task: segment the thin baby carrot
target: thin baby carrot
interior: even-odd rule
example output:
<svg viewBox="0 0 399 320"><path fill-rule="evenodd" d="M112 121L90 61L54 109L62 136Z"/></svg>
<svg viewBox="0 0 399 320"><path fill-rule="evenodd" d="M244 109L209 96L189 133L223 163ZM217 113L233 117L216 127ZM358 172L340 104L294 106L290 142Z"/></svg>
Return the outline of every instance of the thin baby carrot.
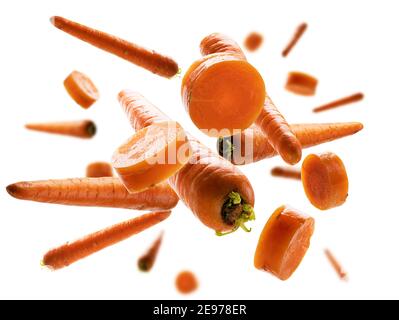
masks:
<svg viewBox="0 0 399 320"><path fill-rule="evenodd" d="M86 169L86 177L95 178L108 177L112 177L113 173L111 165L107 162L93 162L88 165Z"/></svg>
<svg viewBox="0 0 399 320"><path fill-rule="evenodd" d="M244 41L244 45L247 50L251 52L255 51L262 45L263 39L263 35L258 32L252 32L248 34Z"/></svg>
<svg viewBox="0 0 399 320"><path fill-rule="evenodd" d="M177 276L175 282L176 288L179 292L183 294L187 294L191 293L197 289L198 287L198 281L196 277L193 272L189 271L181 271Z"/></svg>
<svg viewBox="0 0 399 320"><path fill-rule="evenodd" d="M269 141L267 136L256 126L253 126L237 135L231 137L219 138L217 147L219 154L235 164L239 165L248 164L278 155ZM346 123L303 124L293 124L290 126L296 136L300 142L303 148L307 148L342 138L356 133L363 129L363 125L358 122L348 122Z"/></svg>
<svg viewBox="0 0 399 320"><path fill-rule="evenodd" d="M82 107L86 109L90 107L93 103L97 101L99 97L99 93L96 87L89 77L81 72L77 71L73 71L64 81L64 86L67 91L73 100L77 103Z"/></svg>
<svg viewBox="0 0 399 320"><path fill-rule="evenodd" d="M345 105L357 102L363 99L364 97L363 93L359 92L343 98L333 101L321 106L317 107L313 109L313 112L317 113L318 112L324 111L335 108Z"/></svg>
<svg viewBox="0 0 399 320"><path fill-rule="evenodd" d="M335 257L329 249L325 249L324 252L326 256L332 267L333 267L340 279L345 281L349 278L347 278L347 273L343 268L342 266Z"/></svg>
<svg viewBox="0 0 399 320"><path fill-rule="evenodd" d="M144 255L139 258L138 263L138 267L140 271L147 272L151 270L154 264L158 254L163 238L163 231Z"/></svg>
<svg viewBox="0 0 399 320"><path fill-rule="evenodd" d="M163 77L170 78L176 75L179 70L178 64L171 58L156 52L153 50L148 49L109 34L66 19L58 16L53 16L50 20L55 27L69 34L98 48L111 53Z"/></svg>
<svg viewBox="0 0 399 320"><path fill-rule="evenodd" d="M90 120L83 120L81 121L58 122L46 123L34 123L26 124L25 127L30 130L38 131L52 134L56 134L69 136L87 139L93 137L97 131L96 126L94 122Z"/></svg>
<svg viewBox="0 0 399 320"><path fill-rule="evenodd" d="M59 204L63 205L86 206L121 208L141 210L159 210L170 209L176 206L178 198L174 191L165 183L160 184L142 192L130 194L119 180L118 178L106 177L104 178L83 178L56 180L49 180L26 182L20 182L9 185L6 189L9 194L15 198L22 200L27 200L39 202Z"/></svg>
<svg viewBox="0 0 399 320"><path fill-rule="evenodd" d="M43 258L42 264L49 267L54 270L60 269L66 267L75 262L93 254L107 247L111 246L145 230L161 222L169 217L172 211L159 211L148 213L143 215L112 226L97 232L88 235L75 241L67 243L46 253Z"/></svg>
<svg viewBox="0 0 399 320"><path fill-rule="evenodd" d="M188 135L192 150L191 159L177 173L170 177L168 181L179 197L205 225L214 230L219 234L233 232L240 227L247 231L245 222L256 219L253 209L254 201L254 192L250 183L244 174L233 165L213 152L192 136ZM159 121L167 121L171 120L139 94L125 89L118 96L120 102L135 130L140 130L143 125L150 125Z"/></svg>
<svg viewBox="0 0 399 320"><path fill-rule="evenodd" d="M305 23L301 23L297 28L293 36L285 48L282 52L282 56L285 57L290 53L293 48L297 43L307 29L307 24Z"/></svg>
<svg viewBox="0 0 399 320"><path fill-rule="evenodd" d="M271 171L271 175L277 177L291 178L292 179L301 180L301 171L295 168L285 167L274 167Z"/></svg>

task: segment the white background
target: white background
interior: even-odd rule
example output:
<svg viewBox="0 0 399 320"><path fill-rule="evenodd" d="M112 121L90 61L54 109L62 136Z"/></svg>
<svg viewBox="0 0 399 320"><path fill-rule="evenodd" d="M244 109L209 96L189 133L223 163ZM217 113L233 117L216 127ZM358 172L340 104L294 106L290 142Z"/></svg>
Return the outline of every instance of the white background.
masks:
<svg viewBox="0 0 399 320"><path fill-rule="evenodd" d="M229 299L326 298L398 298L399 269L398 162L398 36L399 24L396 1L204 1L2 1L0 5L1 50L0 55L1 170L0 215L0 298L90 298L163 299L186 298L175 292L174 277L182 269L194 270L200 281L200 289L187 298ZM308 122L362 121L366 128L355 136L304 151L304 157L311 152L334 151L344 160L350 179L349 197L345 205L324 213L309 205L299 182L274 178L268 173L272 166L283 164L278 157L242 168L252 182L256 193L257 220L251 233L238 232L231 236L219 238L201 224L182 203L165 223L57 272L51 272L40 267L40 259L48 249L140 213L120 209L67 207L14 200L5 192L6 184L22 180L84 176L86 164L94 160L108 160L116 147L133 133L115 97L123 87L137 90L213 148L216 141L207 138L194 128L180 101L180 79L167 80L79 41L54 28L48 21L51 15L60 15L112 33L174 57L185 71L199 55L198 44L204 36L215 31L227 33L241 43L248 32L256 30L265 34L265 43L259 51L247 56L264 76L268 92L291 123ZM316 218L316 229L310 248L301 266L289 281L283 282L253 268L253 255L260 232L271 213L281 204L289 204ZM98 123L98 135L91 141L29 132L22 126L27 122L77 119L90 118ZM72 101L63 88L62 81L74 69L87 73L100 89L101 99L88 110L83 110ZM283 90L286 76L292 69L307 72L320 79L316 97L311 98L296 96ZM137 272L136 261L161 230L165 230L165 240L156 265L149 275ZM311 109L320 104L359 91L365 92L365 101L321 114L312 114ZM350 274L348 284L339 280L323 254L324 247L330 247ZM280 56L282 51L297 25L305 20L309 25L308 30L286 60Z"/></svg>

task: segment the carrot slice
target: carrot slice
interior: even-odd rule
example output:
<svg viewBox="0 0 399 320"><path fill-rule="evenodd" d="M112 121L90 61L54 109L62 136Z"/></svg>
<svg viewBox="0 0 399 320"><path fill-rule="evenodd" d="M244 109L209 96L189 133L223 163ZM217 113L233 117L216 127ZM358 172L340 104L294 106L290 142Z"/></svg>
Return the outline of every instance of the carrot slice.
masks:
<svg viewBox="0 0 399 320"><path fill-rule="evenodd" d="M126 188L132 193L142 191L159 183L165 180L181 169L188 160L191 154L191 149L184 131L182 127L177 123L173 121L167 121L151 125L139 131L135 134L124 144L116 151L113 157L112 164Z"/></svg>
<svg viewBox="0 0 399 320"><path fill-rule="evenodd" d="M257 32L252 32L248 34L244 42L244 45L247 50L252 52L257 50L262 44L263 42L263 35Z"/></svg>
<svg viewBox="0 0 399 320"><path fill-rule="evenodd" d="M287 280L295 271L301 262L309 247L310 243L310 239L314 231L314 219L301 213L294 209L285 206L281 206L272 214L264 228L259 239L255 254L254 264L257 269L268 271L277 277L281 280Z"/></svg>
<svg viewBox="0 0 399 320"><path fill-rule="evenodd" d="M348 195L348 179L345 167L341 159L333 153L327 152L319 155L313 154L308 155L303 162L301 173L303 186L307 197L312 204L317 208L321 210L325 210L342 205L345 202Z"/></svg>
<svg viewBox="0 0 399 320"><path fill-rule="evenodd" d="M64 81L64 86L68 93L74 101L82 107L86 109L90 107L93 103L97 101L99 97L99 93L97 88L88 76L78 71L73 71Z"/></svg>
<svg viewBox="0 0 399 320"><path fill-rule="evenodd" d="M96 178L107 177L113 177L112 167L111 166L108 162L93 162L88 165L86 169L86 177Z"/></svg>
<svg viewBox="0 0 399 320"><path fill-rule="evenodd" d="M191 293L197 289L198 287L198 282L194 274L190 271L182 271L177 275L175 283L176 287L179 292L183 294L187 294Z"/></svg>
<svg viewBox="0 0 399 320"><path fill-rule="evenodd" d="M289 91L296 94L300 95L309 96L315 95L316 90L318 82L316 78L308 74L301 72L289 72L285 88Z"/></svg>

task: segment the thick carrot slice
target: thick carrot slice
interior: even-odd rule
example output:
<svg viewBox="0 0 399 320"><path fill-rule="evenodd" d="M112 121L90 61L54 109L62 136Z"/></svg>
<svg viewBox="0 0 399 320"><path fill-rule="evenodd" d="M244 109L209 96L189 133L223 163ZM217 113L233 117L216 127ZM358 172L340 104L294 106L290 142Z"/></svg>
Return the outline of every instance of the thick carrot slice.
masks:
<svg viewBox="0 0 399 320"><path fill-rule="evenodd" d="M215 230L217 234L230 233L236 230L240 227L248 232L245 222L256 219L253 208L255 199L253 189L249 180L238 168L216 154L192 136L189 136L192 153L190 160L175 174L169 178L168 182L188 208L193 212L204 225ZM122 107L126 112L133 127L138 130L157 122L169 121L170 119L141 95L124 89L118 97Z"/></svg>
<svg viewBox="0 0 399 320"><path fill-rule="evenodd" d="M135 134L115 152L112 161L112 165L117 172L121 180L129 192L137 192L142 191L159 183L165 180L182 168L189 159L191 154L191 149L184 131L180 125L173 121L167 121L154 124L142 129Z"/></svg>
<svg viewBox="0 0 399 320"><path fill-rule="evenodd" d="M112 226L97 232L93 233L75 241L67 243L46 253L43 258L42 264L49 267L54 270L60 269L66 267L75 262L93 254L107 247L111 246L145 230L161 222L169 217L172 211L159 211L157 212L152 212L138 217Z"/></svg>
<svg viewBox="0 0 399 320"><path fill-rule="evenodd" d="M96 178L105 177L112 177L113 173L111 165L107 162L93 162L88 165L86 169L86 177Z"/></svg>
<svg viewBox="0 0 399 320"><path fill-rule="evenodd" d="M257 246L254 260L254 264L257 269L268 271L277 277L281 280L287 280L295 271L301 262L309 247L311 237L314 231L314 219L310 217L300 213L296 210L285 206L281 206L275 211L269 219L262 232Z"/></svg>
<svg viewBox="0 0 399 320"><path fill-rule="evenodd" d="M285 167L281 167L277 166L279 167L274 167L271 171L271 175L277 177L289 178L299 180L301 180L301 171L295 168Z"/></svg>
<svg viewBox="0 0 399 320"><path fill-rule="evenodd" d="M73 71L64 81L65 88L73 100L77 103L82 107L86 109L90 107L93 103L97 101L99 97L99 93L97 88L88 76L78 71Z"/></svg>
<svg viewBox="0 0 399 320"><path fill-rule="evenodd" d="M287 79L286 83L285 88L289 91L296 94L306 96L311 96L315 95L316 89L318 84L318 80L314 77L308 74L301 72L290 72Z"/></svg>
<svg viewBox="0 0 399 320"><path fill-rule="evenodd" d="M342 205L345 202L348 195L348 179L345 167L341 159L336 154L329 152L328 152L317 155L311 154L303 161L301 173L303 186L307 197L312 204L317 208L321 210L325 210Z"/></svg>
<svg viewBox="0 0 399 320"><path fill-rule="evenodd" d="M198 287L198 281L195 275L190 271L181 271L177 276L175 282L176 287L179 292L183 294L187 294L191 293L197 289Z"/></svg>
<svg viewBox="0 0 399 320"><path fill-rule="evenodd" d="M226 137L218 140L217 148L220 155L237 165L248 164L278 155L266 136L257 126L252 126L239 134L232 137ZM358 122L349 122L345 123L304 124L292 124L290 127L300 142L303 149L307 148L339 139L356 133L363 129L363 125Z"/></svg>
<svg viewBox="0 0 399 320"><path fill-rule="evenodd" d="M144 255L139 258L138 262L138 266L139 270L145 272L149 272L152 268L154 264L158 254L163 238L163 231L160 235L151 246L147 252Z"/></svg>
<svg viewBox="0 0 399 320"><path fill-rule="evenodd" d="M111 53L163 77L171 78L177 74L179 69L177 64L173 59L169 57L127 41L117 37L58 16L51 17L50 22L57 28L69 34L98 48Z"/></svg>
<svg viewBox="0 0 399 320"><path fill-rule="evenodd" d="M142 210L159 210L170 209L176 206L179 199L175 192L165 182L142 192L130 194L118 178L107 178L83 178L56 180L50 180L23 182L12 184L7 187L7 192L15 198L22 200L27 200L39 202L78 206L90 206L120 208Z"/></svg>
<svg viewBox="0 0 399 320"><path fill-rule="evenodd" d="M258 32L250 32L245 39L244 44L245 47L248 51L252 52L257 50L262 45L263 41L263 35Z"/></svg>
<svg viewBox="0 0 399 320"><path fill-rule="evenodd" d="M87 139L93 137L97 131L96 126L94 122L90 120L84 120L80 121L59 122L47 123L34 123L24 125L28 129L47 133L64 135L69 136Z"/></svg>

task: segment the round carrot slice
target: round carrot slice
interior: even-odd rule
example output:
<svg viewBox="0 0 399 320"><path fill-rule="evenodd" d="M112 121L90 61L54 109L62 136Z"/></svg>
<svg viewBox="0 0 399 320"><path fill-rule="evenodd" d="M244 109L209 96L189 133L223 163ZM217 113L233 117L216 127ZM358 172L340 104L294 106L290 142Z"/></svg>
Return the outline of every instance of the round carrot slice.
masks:
<svg viewBox="0 0 399 320"><path fill-rule="evenodd" d="M289 72L285 88L289 91L298 95L311 96L315 94L318 82L318 80L314 77L308 74L300 72Z"/></svg>
<svg viewBox="0 0 399 320"><path fill-rule="evenodd" d="M262 109L266 94L264 81L257 70L239 55L219 53L201 60L201 62L195 62L183 79L182 88L182 92L183 102L194 124L206 134L211 137L232 135L234 129L244 129L248 127L256 120Z"/></svg>
<svg viewBox="0 0 399 320"><path fill-rule="evenodd" d="M180 293L184 294L188 294L194 291L198 288L198 282L194 274L190 271L182 271L177 275L175 283L177 289Z"/></svg>
<svg viewBox="0 0 399 320"><path fill-rule="evenodd" d="M306 157L304 161L303 161L301 173L303 186L307 197L312 204L317 208L321 210L325 210L342 205L345 202L348 195L348 179L345 167L341 159L333 153L328 152L318 155L312 154Z"/></svg>
<svg viewBox="0 0 399 320"><path fill-rule="evenodd" d="M255 254L254 264L257 269L268 271L277 277L281 280L287 280L294 272L300 264L308 249L310 244L310 239L314 231L314 219L310 217L300 213L294 209L285 206L281 206L272 214L264 228L259 239Z"/></svg>
<svg viewBox="0 0 399 320"><path fill-rule="evenodd" d="M245 37L244 45L247 50L252 52L257 50L262 44L263 40L263 35L257 32L252 32L248 34L246 38Z"/></svg>
<svg viewBox="0 0 399 320"><path fill-rule="evenodd" d="M184 131L182 127L177 123L173 121L168 121L151 125L139 131L134 135L114 153L112 164L126 188L132 193L142 191L159 183L165 180L178 171L188 161L191 154L191 149Z"/></svg>
<svg viewBox="0 0 399 320"><path fill-rule="evenodd" d="M88 76L78 71L73 71L64 81L65 88L73 100L77 103L82 107L86 109L90 107L94 102L98 100L99 96L98 90L94 84Z"/></svg>

